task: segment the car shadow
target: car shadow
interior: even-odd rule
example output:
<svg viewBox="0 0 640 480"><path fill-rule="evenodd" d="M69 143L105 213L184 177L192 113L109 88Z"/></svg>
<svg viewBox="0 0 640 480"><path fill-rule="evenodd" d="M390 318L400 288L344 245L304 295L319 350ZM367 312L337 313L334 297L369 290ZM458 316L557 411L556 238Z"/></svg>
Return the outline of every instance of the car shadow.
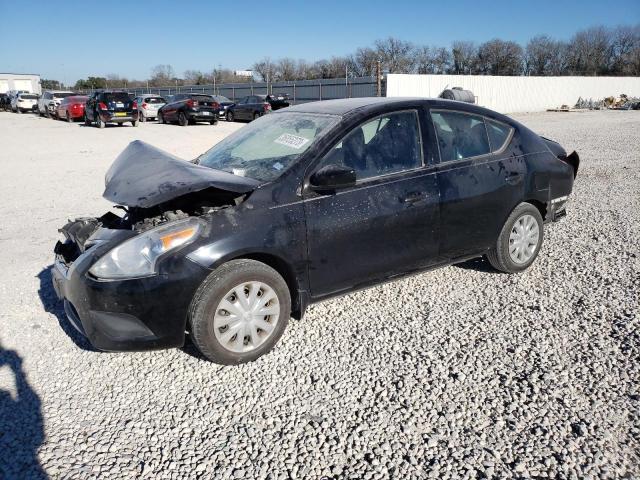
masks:
<svg viewBox="0 0 640 480"><path fill-rule="evenodd" d="M185 340L184 345L179 349L184 353L190 356L202 361L209 362L209 361L198 349L193 342L190 336L189 331L185 335Z"/></svg>
<svg viewBox="0 0 640 480"><path fill-rule="evenodd" d="M22 368L22 359L15 351L4 349L0 343L0 371L9 369L14 381L15 389L5 389L6 381L0 385L0 479L12 479L25 478L38 480L48 478L38 460L37 453L45 438L43 418L40 398L30 385ZM5 379L10 377L0 374L0 378Z"/></svg>
<svg viewBox="0 0 640 480"><path fill-rule="evenodd" d="M488 260L484 256L477 258L471 259L461 263L455 264L455 266L466 270L472 270L480 272L497 274L502 273L492 267Z"/></svg>
<svg viewBox="0 0 640 480"><path fill-rule="evenodd" d="M64 305L62 301L58 299L52 284L52 272L53 265L49 265L42 270L37 276L40 282L38 293L41 302L46 312L53 314L57 319L60 326L64 333L71 338L75 345L84 350L98 352L90 343L69 321L64 310Z"/></svg>

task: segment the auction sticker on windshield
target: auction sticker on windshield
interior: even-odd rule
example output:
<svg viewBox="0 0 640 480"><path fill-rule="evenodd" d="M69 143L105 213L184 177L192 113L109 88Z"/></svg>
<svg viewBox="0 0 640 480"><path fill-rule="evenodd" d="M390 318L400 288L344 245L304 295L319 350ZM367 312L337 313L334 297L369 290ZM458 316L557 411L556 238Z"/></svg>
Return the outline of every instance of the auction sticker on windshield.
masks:
<svg viewBox="0 0 640 480"><path fill-rule="evenodd" d="M298 149L302 148L305 144L309 142L309 139L299 136L291 134L285 133L280 136L273 141L276 143L281 144L287 146L291 148Z"/></svg>

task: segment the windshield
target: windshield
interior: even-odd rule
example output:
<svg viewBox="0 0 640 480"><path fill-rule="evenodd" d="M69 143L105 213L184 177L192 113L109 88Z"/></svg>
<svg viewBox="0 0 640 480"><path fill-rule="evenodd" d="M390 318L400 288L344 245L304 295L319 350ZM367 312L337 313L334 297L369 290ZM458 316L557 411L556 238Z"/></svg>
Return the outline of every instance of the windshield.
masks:
<svg viewBox="0 0 640 480"><path fill-rule="evenodd" d="M198 163L211 168L262 181L271 181L279 176L319 137L325 133L338 122L339 117L334 116L287 112L264 116L244 127L214 146L200 157Z"/></svg>

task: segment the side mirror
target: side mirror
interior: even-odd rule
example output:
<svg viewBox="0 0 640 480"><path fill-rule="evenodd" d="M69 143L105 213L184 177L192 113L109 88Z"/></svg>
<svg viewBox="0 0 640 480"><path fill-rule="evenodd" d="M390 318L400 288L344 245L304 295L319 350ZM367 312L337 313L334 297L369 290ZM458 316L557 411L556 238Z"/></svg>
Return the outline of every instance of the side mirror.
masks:
<svg viewBox="0 0 640 480"><path fill-rule="evenodd" d="M356 174L354 169L347 167L333 164L331 165L327 165L313 173L310 179L311 188L321 191L324 190L333 190L347 187L355 185L356 181Z"/></svg>

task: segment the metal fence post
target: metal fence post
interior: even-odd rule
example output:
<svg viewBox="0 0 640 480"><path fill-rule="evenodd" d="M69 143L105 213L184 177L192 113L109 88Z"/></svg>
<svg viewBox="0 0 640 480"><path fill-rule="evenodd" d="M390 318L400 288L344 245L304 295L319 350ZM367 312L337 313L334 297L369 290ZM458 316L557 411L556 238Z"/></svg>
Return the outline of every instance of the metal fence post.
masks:
<svg viewBox="0 0 640 480"><path fill-rule="evenodd" d="M321 102L322 98L322 83L320 83L319 86L319 99Z"/></svg>

